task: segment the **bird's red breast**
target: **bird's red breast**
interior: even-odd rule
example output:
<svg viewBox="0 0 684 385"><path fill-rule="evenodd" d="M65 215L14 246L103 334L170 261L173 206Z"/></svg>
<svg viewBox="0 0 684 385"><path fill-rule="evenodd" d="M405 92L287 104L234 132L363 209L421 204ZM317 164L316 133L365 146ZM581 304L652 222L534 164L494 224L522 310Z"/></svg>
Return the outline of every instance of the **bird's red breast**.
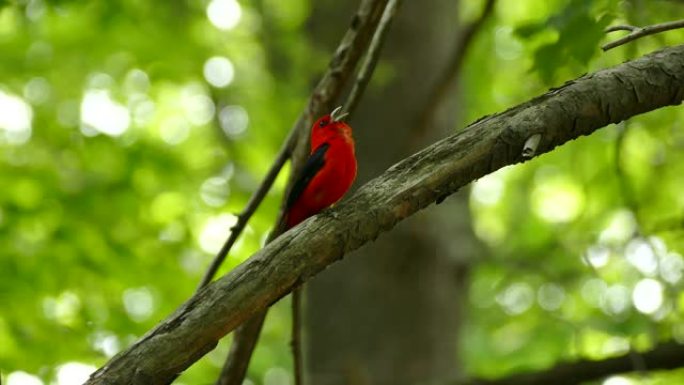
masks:
<svg viewBox="0 0 684 385"><path fill-rule="evenodd" d="M345 114L339 114L340 107L330 114L322 117L315 122L311 131L311 152L293 187L287 202L287 227L290 228L295 226L305 219L316 214L341 199L351 186L356 176L357 165L351 127L342 120Z"/></svg>

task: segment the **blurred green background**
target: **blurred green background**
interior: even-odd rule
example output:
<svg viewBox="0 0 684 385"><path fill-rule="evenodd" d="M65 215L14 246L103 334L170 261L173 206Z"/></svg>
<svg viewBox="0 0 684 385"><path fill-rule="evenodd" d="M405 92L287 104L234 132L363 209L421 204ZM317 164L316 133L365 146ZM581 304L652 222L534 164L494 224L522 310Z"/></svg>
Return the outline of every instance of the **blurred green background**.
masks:
<svg viewBox="0 0 684 385"><path fill-rule="evenodd" d="M204 271L270 163L318 77L325 69L332 52L313 43L307 29L316 8L331 5L304 0L69 1L24 0L0 2L0 368L2 383L12 385L75 384L151 328L192 294ZM684 297L680 292L684 270L684 132L681 107L662 109L602 130L525 164L506 168L474 183L469 196L473 230L483 246L472 267L460 356L469 375L491 377L547 367L558 361L587 357L597 359L626 352L629 348L648 349L660 341L684 341ZM684 14L684 2L674 1L501 0L471 45L459 86L462 106L460 128L477 118L513 106L577 76L633 58L684 38L684 32L672 31L603 53L597 48L608 40L602 28L614 23L653 24ZM290 373L288 299L272 310L248 375L252 384L288 384ZM233 250L221 273L237 265L260 247L275 217L284 184L282 176ZM214 382L229 346L229 338L177 379L177 384L208 384ZM647 376L614 376L603 385L684 383L684 370ZM413 75L394 72L391 63L381 61L371 92L386 79ZM461 0L459 20L468 21L479 15L483 2ZM352 14L326 21L338 25L341 37Z"/></svg>

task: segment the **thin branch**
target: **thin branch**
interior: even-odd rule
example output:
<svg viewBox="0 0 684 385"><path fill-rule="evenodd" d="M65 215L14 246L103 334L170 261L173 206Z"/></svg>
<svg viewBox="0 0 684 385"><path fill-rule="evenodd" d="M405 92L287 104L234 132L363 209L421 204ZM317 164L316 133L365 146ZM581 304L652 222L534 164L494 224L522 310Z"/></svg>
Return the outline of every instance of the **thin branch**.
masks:
<svg viewBox="0 0 684 385"><path fill-rule="evenodd" d="M301 323L301 304L302 290L301 286L296 288L292 292L292 320L291 345L293 360L294 384L299 385L303 384L303 359L301 351L301 332L302 328Z"/></svg>
<svg viewBox="0 0 684 385"><path fill-rule="evenodd" d="M639 371L639 367L634 365L634 355L638 356L641 364L648 370L659 370L680 368L684 366L684 345L672 342L662 344L647 352L631 351L623 355L602 360L580 360L575 362L559 364L549 369L541 371L516 374L509 377L489 380L481 379L476 379L454 382L453 385L544 385L548 384L561 385L575 385L590 381L595 381L613 375Z"/></svg>
<svg viewBox="0 0 684 385"><path fill-rule="evenodd" d="M236 224L231 228L229 236L205 273L198 287L198 290L207 285L213 278L228 254L234 244L246 226L249 220L261 203L271 188L279 173L291 154L296 136L294 129L281 147L277 155L275 160L258 188L252 195L243 211L238 215Z"/></svg>
<svg viewBox="0 0 684 385"><path fill-rule="evenodd" d="M287 294L293 289L348 253L377 238L379 234L390 229L402 220L471 182L505 166L523 161L522 149L528 136L539 133L543 139L537 150L537 156L552 151L555 147L606 126L652 110L681 103L684 95L684 45L667 48L626 63L581 77L534 99L501 113L486 117L405 159L365 185L337 206L309 219L276 239L226 275L208 285L134 344L111 359L108 363L91 375L85 385L125 384L156 385L167 384L193 363L216 346L219 339Z"/></svg>
<svg viewBox="0 0 684 385"><path fill-rule="evenodd" d="M256 338L257 340L265 320L266 312L262 312L247 322L242 327L243 333L234 333L234 337L228 357L239 355L247 355L251 357L252 352L255 347L255 344L251 344L249 339ZM221 373L215 385L227 385L233 377L233 373L238 372L246 373L248 368L249 360L236 360L230 361L232 365L226 365L222 368ZM233 352L237 349L251 349L247 352ZM248 339L248 341L243 341L244 339Z"/></svg>
<svg viewBox="0 0 684 385"><path fill-rule="evenodd" d="M684 28L684 20L678 20L669 22L642 27L637 27L629 25L618 25L609 27L604 31L607 33L618 31L630 31L629 34L617 40L606 44L601 47L603 51L606 51L646 36L655 34L671 30Z"/></svg>
<svg viewBox="0 0 684 385"><path fill-rule="evenodd" d="M359 71L353 87L348 96L342 111L352 114L354 111L369 82L379 58L388 31L399 7L401 4L402 0L389 0L370 44L366 55Z"/></svg>
<svg viewBox="0 0 684 385"><path fill-rule="evenodd" d="M354 84L344 104L343 111L349 114L350 119L358 104L368 85L380 56L381 51L387 34L398 9L401 4L402 0L389 0L384 10L368 48L367 52L359 70ZM303 385L303 361L301 345L301 331L302 327L301 322L301 304L302 288L296 288L292 294L292 326L291 345L293 357L294 375L294 385Z"/></svg>
<svg viewBox="0 0 684 385"><path fill-rule="evenodd" d="M615 26L607 27L604 32L608 33L618 31L628 31L633 32L639 30L639 27L637 27L629 25L617 25Z"/></svg>
<svg viewBox="0 0 684 385"><path fill-rule="evenodd" d="M466 55L467 51L478 32L492 13L495 7L496 0L487 0L480 17L463 27L458 33L455 45L452 51L445 70L437 80L426 100L424 105L416 122L411 129L407 142L407 151L414 150L422 138L424 138L439 108L444 102L461 71Z"/></svg>
<svg viewBox="0 0 684 385"><path fill-rule="evenodd" d="M320 116L329 111L335 100L339 97L368 43L368 39L376 28L378 17L389 0L364 0L361 5L342 41L338 47L332 59L328 70L312 93L306 110L302 113L289 133L287 138L277 154L276 158L258 189L253 193L245 208L238 216L238 221L231 229L230 235L215 257L200 283L198 289L209 283L213 278L237 239L271 187L288 158L291 157L302 131L306 130L307 134L314 117ZM362 89L355 98L359 99L362 93ZM367 67L369 63L363 63L369 76ZM354 88L358 88L358 78Z"/></svg>
<svg viewBox="0 0 684 385"><path fill-rule="evenodd" d="M330 107L339 96L351 76L361 56L370 43L371 39L377 29L387 4L389 0L363 0L336 52L332 59L328 70L312 94L307 107L298 120L284 148L288 148L293 164L285 196L288 195L299 169L306 159L309 130L314 118L330 111ZM243 382L250 359L257 342L266 315L264 311L242 325L235 332L236 336L216 385L239 385ZM284 231L284 204L281 209L274 229L269 236L267 243L269 243ZM299 370L300 358L295 356L295 371ZM296 355L299 350L293 350Z"/></svg>

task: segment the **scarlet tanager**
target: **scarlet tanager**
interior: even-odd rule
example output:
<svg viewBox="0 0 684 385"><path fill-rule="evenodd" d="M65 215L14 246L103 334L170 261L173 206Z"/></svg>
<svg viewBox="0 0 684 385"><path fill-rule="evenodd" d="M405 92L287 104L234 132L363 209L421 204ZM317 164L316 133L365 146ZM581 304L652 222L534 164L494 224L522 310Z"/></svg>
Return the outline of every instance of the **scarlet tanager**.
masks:
<svg viewBox="0 0 684 385"><path fill-rule="evenodd" d="M318 119L314 124L311 130L311 151L308 159L294 184L286 204L287 210L287 219L286 224L288 229L293 227L309 217L318 213L341 199L351 186L356 176L357 168L354 143L351 127L343 121L347 114L341 112L342 107L338 107L333 112Z"/></svg>

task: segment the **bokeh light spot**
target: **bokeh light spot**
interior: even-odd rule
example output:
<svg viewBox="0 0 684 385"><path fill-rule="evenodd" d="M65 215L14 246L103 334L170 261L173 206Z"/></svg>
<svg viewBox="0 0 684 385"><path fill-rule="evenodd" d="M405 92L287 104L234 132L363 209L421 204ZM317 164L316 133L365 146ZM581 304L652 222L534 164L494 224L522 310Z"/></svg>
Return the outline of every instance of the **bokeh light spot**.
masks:
<svg viewBox="0 0 684 385"><path fill-rule="evenodd" d="M123 85L124 90L128 94L143 93L147 92L150 86L150 81L149 77L146 72L140 69L131 69L126 75Z"/></svg>
<svg viewBox="0 0 684 385"><path fill-rule="evenodd" d="M651 276L656 273L658 266L658 262L652 245L646 240L642 238L635 238L629 241L625 249L625 256L628 262L639 270L643 274Z"/></svg>
<svg viewBox="0 0 684 385"><path fill-rule="evenodd" d="M677 284L681 279L683 274L684 268L684 261L681 255L675 252L671 252L664 255L660 262L660 276L667 282L671 284Z"/></svg>
<svg viewBox="0 0 684 385"><path fill-rule="evenodd" d="M612 376L603 381L602 385L633 385L632 381L624 377L620 376Z"/></svg>
<svg viewBox="0 0 684 385"><path fill-rule="evenodd" d="M43 381L38 377L22 371L16 371L12 372L6 377L7 385L43 385Z"/></svg>
<svg viewBox="0 0 684 385"><path fill-rule="evenodd" d="M230 214L221 214L221 215L208 219L205 223L200 233L199 240L199 245L204 252L211 254L218 252L226 238L230 234L232 226L237 222L237 216ZM237 244L234 249L238 249Z"/></svg>
<svg viewBox="0 0 684 385"><path fill-rule="evenodd" d="M208 83L215 87L220 88L226 87L232 83L235 73L233 64L228 58L219 56L208 58L203 67L203 73L204 77Z"/></svg>
<svg viewBox="0 0 684 385"><path fill-rule="evenodd" d="M135 94L128 100L128 107L133 118L133 122L135 125L140 127L145 126L151 122L154 116L156 109L155 103L143 94Z"/></svg>
<svg viewBox="0 0 684 385"><path fill-rule="evenodd" d="M78 296L74 293L70 291L65 291L57 297L46 297L43 301L43 312L47 319L53 320L62 325L68 326L72 326L77 322L79 313L81 309L81 302Z"/></svg>
<svg viewBox="0 0 684 385"><path fill-rule="evenodd" d="M140 288L133 288L125 290L122 296L124 307L130 319L137 322L142 322L148 319L153 314L155 303L151 290L145 287Z"/></svg>
<svg viewBox="0 0 684 385"><path fill-rule="evenodd" d="M104 354L108 358L113 356L119 352L121 348L120 342L117 336L110 332L106 332L102 331L94 333L91 337L91 344L94 349Z"/></svg>
<svg viewBox="0 0 684 385"><path fill-rule="evenodd" d="M234 28L240 20L242 13L241 7L237 1L233 0L212 0L208 5L206 10L207 16L211 23L216 27L223 30L228 30Z"/></svg>
<svg viewBox="0 0 684 385"><path fill-rule="evenodd" d="M130 123L130 118L128 108L113 100L109 92L105 90L87 90L81 103L81 122L83 123L82 132L89 136L93 133L87 129L90 129L111 136L119 136L125 132L129 127Z"/></svg>
<svg viewBox="0 0 684 385"><path fill-rule="evenodd" d="M658 280L647 278L639 281L635 286L632 295L633 304L638 311L645 314L653 314L660 308L663 303L663 286Z"/></svg>
<svg viewBox="0 0 684 385"><path fill-rule="evenodd" d="M2 135L0 139L12 144L22 144L27 142L31 136L31 125L33 117L33 111L29 104L19 97L0 90L0 132Z"/></svg>
<svg viewBox="0 0 684 385"><path fill-rule="evenodd" d="M497 295L497 302L501 305L505 312L511 315L517 315L522 313L529 309L534 302L535 295L531 287L525 283L516 283L511 285L503 292Z"/></svg>
<svg viewBox="0 0 684 385"><path fill-rule="evenodd" d="M591 266L595 268L599 268L604 266L608 263L610 255L610 249L604 245L591 245L586 251L585 255L588 262Z"/></svg>
<svg viewBox="0 0 684 385"><path fill-rule="evenodd" d="M231 138L235 138L239 137L246 132L249 122L249 117L246 110L242 107L237 105L230 105L232 106L227 106L222 109L219 114L219 122L222 129L227 136Z"/></svg>
<svg viewBox="0 0 684 385"><path fill-rule="evenodd" d="M181 94L181 103L185 117L190 123L196 126L201 126L210 122L214 117L216 110L214 103L209 96L206 95L204 89L200 84L193 83L183 87Z"/></svg>
<svg viewBox="0 0 684 385"><path fill-rule="evenodd" d="M214 207L219 207L225 204L230 192L227 179L223 177L213 177L207 179L201 186L200 191L200 195L203 201L208 205Z"/></svg>
<svg viewBox="0 0 684 385"><path fill-rule="evenodd" d="M477 180L473 185L471 192L471 197L478 203L487 206L491 206L497 204L503 196L504 183L503 178L501 173L495 172Z"/></svg>
<svg viewBox="0 0 684 385"><path fill-rule="evenodd" d="M89 376L97 369L95 366L85 364L78 362L68 362L68 363L61 365L57 368L57 385L68 385L81 384L87 381Z"/></svg>
<svg viewBox="0 0 684 385"><path fill-rule="evenodd" d="M605 244L622 244L632 237L636 229L636 221L632 212L624 209L615 212L610 218L606 227L601 232L599 236L599 242Z"/></svg>
<svg viewBox="0 0 684 385"><path fill-rule="evenodd" d="M563 303L565 297L565 293L564 289L560 286L556 284L552 283L546 283L539 288L537 295L537 300L540 306L545 310L549 311L553 311L559 309Z"/></svg>
<svg viewBox="0 0 684 385"><path fill-rule="evenodd" d="M605 294L601 299L601 307L604 312L610 315L620 315L624 313L628 310L630 294L629 289L623 285L619 284L611 285L606 291Z"/></svg>

